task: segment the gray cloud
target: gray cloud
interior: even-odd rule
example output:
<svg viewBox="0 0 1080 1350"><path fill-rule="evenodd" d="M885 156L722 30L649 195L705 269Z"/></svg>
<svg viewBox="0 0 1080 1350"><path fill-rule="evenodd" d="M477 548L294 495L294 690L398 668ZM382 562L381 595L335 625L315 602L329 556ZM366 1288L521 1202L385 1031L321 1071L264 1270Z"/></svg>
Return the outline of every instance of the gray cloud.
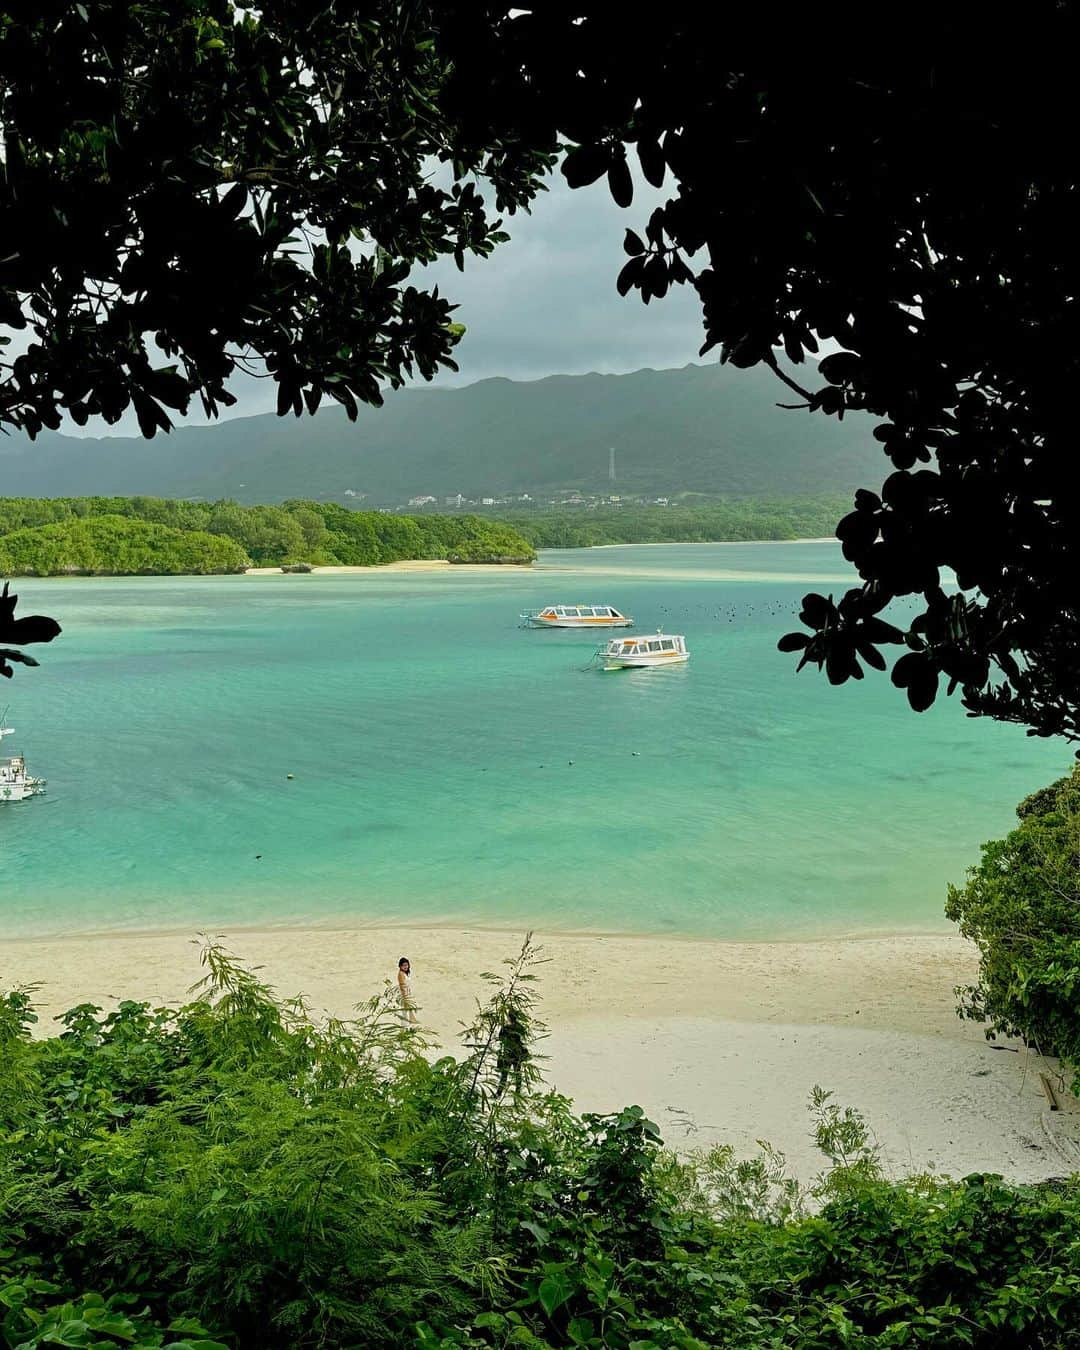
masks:
<svg viewBox="0 0 1080 1350"><path fill-rule="evenodd" d="M627 225L640 230L663 194L647 190L627 212L616 206L603 186L571 191L557 174L530 214L508 218L505 228L512 238L488 259L467 262L463 275L446 259L416 275L437 281L441 293L459 303L457 318L468 330L459 348L460 376L444 377L439 383L465 383L495 375L528 380L554 373L621 373L645 367L677 367L696 359L703 332L697 295L688 288L675 288L663 301L644 306L635 293L623 299L615 289L615 279L625 259L621 245Z"/></svg>

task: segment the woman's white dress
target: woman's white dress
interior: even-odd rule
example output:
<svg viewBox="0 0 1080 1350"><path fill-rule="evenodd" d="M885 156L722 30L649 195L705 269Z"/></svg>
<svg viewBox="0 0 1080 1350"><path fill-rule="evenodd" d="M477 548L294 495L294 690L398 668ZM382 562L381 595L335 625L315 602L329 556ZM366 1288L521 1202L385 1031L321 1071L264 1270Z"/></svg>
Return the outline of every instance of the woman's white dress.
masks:
<svg viewBox="0 0 1080 1350"><path fill-rule="evenodd" d="M400 1014L402 1021L408 1025L417 1023L412 987L411 976L399 972L398 982L399 986Z"/></svg>

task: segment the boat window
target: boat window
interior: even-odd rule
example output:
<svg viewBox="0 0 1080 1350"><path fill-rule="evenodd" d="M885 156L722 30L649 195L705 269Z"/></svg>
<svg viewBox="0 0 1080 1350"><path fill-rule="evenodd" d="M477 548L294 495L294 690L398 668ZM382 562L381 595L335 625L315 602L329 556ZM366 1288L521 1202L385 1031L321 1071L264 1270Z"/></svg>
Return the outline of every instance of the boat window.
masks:
<svg viewBox="0 0 1080 1350"><path fill-rule="evenodd" d="M661 644L662 650L669 651L673 651L675 645L673 641L669 639L665 639Z"/></svg>
<svg viewBox="0 0 1080 1350"><path fill-rule="evenodd" d="M654 652L659 650L659 644L654 641L650 641L647 646L647 651Z"/></svg>

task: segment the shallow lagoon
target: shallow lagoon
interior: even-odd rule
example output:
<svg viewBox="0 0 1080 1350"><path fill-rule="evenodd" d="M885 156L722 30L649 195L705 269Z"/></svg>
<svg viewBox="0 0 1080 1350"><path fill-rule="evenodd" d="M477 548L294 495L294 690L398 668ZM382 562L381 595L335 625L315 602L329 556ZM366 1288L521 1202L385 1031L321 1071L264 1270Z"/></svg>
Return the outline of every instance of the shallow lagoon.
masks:
<svg viewBox="0 0 1080 1350"><path fill-rule="evenodd" d="M66 630L36 671L20 671L5 693L31 770L49 778L47 797L0 810L4 919L8 933L379 920L768 938L941 929L945 881L959 879L983 840L1010 828L1015 801L1068 767L1069 749L1025 738L1021 729L968 720L955 699L917 718L882 676L837 689L774 650L807 589L842 590L852 581L835 543L636 546L545 554L537 571L23 581L21 611L54 613ZM693 658L686 668L605 673L587 667L596 635L519 630L518 611L559 600L614 603L640 623L686 634Z"/></svg>

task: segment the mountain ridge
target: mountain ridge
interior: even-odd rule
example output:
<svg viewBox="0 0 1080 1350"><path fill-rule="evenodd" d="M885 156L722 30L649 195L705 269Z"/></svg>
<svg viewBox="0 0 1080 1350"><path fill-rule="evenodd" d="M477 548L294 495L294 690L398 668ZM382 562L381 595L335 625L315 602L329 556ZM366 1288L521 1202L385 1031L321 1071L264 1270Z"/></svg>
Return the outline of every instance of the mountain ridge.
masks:
<svg viewBox="0 0 1080 1350"><path fill-rule="evenodd" d="M458 388L414 386L389 394L383 409L363 408L352 425L336 407L300 420L259 413L199 427L182 427L150 441L127 437L73 437L44 432L35 443L13 436L0 443L0 493L11 495L139 494L270 502L298 496L342 500L352 492L373 505L402 504L411 496L555 494L561 490L669 494L685 491L737 496L807 495L877 484L884 466L867 417L848 417L844 422L778 409L783 391L769 371L694 364L671 370L647 368L628 374L549 375L530 382L495 376ZM616 449L616 481L608 477L609 449Z"/></svg>

